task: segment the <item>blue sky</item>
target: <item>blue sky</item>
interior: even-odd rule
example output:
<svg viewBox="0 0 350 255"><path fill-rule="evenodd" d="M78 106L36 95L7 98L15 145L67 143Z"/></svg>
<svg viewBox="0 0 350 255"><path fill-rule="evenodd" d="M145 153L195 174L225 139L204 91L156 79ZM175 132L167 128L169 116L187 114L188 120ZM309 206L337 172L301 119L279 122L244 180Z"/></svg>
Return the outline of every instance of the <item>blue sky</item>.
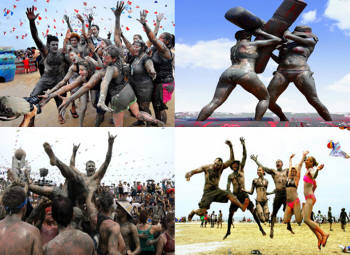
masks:
<svg viewBox="0 0 350 255"><path fill-rule="evenodd" d="M208 1L193 0L189 1L177 1L176 6L176 36L177 40L176 79L177 84L176 97L176 111L198 111L211 100L220 74L230 65L230 47L235 44L234 34L239 28L225 19L224 15L227 10L236 6L241 6L247 9L262 19L266 21L271 17L281 2L273 0L258 1L254 0L235 1ZM349 46L350 40L350 18L348 14L350 10L350 1L336 0L319 0L306 1L308 5L290 29L294 29L295 25L304 24L311 26L315 34L320 38L308 62L314 74L317 89L320 99L328 108L331 113L349 111L348 97L350 93L350 75L348 60L350 56ZM257 100L238 85L227 101L216 111L227 112L249 112L253 113ZM285 111L298 112L316 112L295 87L293 83L277 101ZM266 70L261 76L261 80L267 86L277 66L271 60Z"/></svg>
<svg viewBox="0 0 350 255"><path fill-rule="evenodd" d="M62 22L64 13L71 17L73 29L81 29L81 24L75 17L76 13L85 14L94 13L95 20L92 23L97 23L100 27L100 36L105 38L109 30L113 33L115 20L114 15L110 9L116 6L117 1L113 0L104 0L100 2L89 0L71 1L73 0L10 0L10 1L0 1L0 36L1 46L11 46L16 49L20 49L32 46L35 46L30 34L29 25L25 12L27 7L34 5L37 9L36 13L40 13L41 21L37 17L39 36L45 42L42 33L49 29L49 33L55 34L58 33L60 40L60 45L62 45L64 37L61 37L61 33L65 35L67 28L66 24ZM174 13L175 5L174 0L133 0L129 1L125 1L127 8L121 16L122 30L131 41L133 34L138 33L142 34L146 41L146 36L140 23L135 19L139 17L140 10L145 9L149 11L148 16L149 25L153 28L153 21L156 17L155 12L165 14L165 18L162 22L160 32L166 31L174 34L175 26ZM6 10L10 10L9 14L5 15Z"/></svg>
<svg viewBox="0 0 350 255"><path fill-rule="evenodd" d="M159 181L165 178L171 178L174 174L174 128L143 129L143 130L131 128L68 128L64 129L60 128L36 128L32 129L24 128L1 128L0 169L0 177L3 169L11 166L11 159L16 149L21 148L26 151L27 159L31 167L33 177L39 178L39 169L44 167L49 169L49 174L48 179L53 180L59 183L64 180L58 169L50 165L48 157L44 151L43 146L43 142L48 142L52 147L55 153L63 162L68 163L70 160L73 144L81 144L77 154L76 165L79 170L85 173L85 163L89 160L95 160L97 168L104 162L107 149L107 144L108 132L117 136L114 143L112 159L107 172L102 182L106 184L115 183L120 180L131 181L145 181L150 178Z"/></svg>
<svg viewBox="0 0 350 255"><path fill-rule="evenodd" d="M250 190L252 181L257 175L257 166L250 158L251 154L258 155L258 160L265 166L274 168L276 159L282 159L285 168L289 167L289 158L292 153L296 154L293 160L293 166L300 162L303 151L310 150L310 156L314 156L319 163L325 165L323 170L319 174L317 178L317 187L315 194L317 201L314 207L314 212L321 210L324 214L328 211L328 206L332 206L334 214L339 217L340 209L344 207L349 211L350 198L346 194L350 193L350 187L348 183L350 178L349 159L328 156L331 150L327 148L327 143L331 140L339 142L342 150L350 154L350 148L349 131L336 128L249 128L195 128L177 128L175 132L176 136L176 217L187 216L192 209L197 209L202 195L204 184L204 174L193 175L188 183L185 178L185 173L204 165L211 164L217 157L221 157L224 161L229 159L229 148L224 142L228 139L232 141L235 158L240 161L242 157L242 146L239 139L242 135L246 139L247 157L245 168L245 188ZM217 203L213 202L209 212L221 210L226 219L228 215L229 203ZM228 168L224 171L219 185L220 189L226 189L227 179L232 170ZM265 177L269 182L268 191L274 190L275 186L273 180L267 173ZM301 201L305 201L303 193L303 183L300 179L298 194ZM243 213L239 210L234 216L239 217L252 217L250 212ZM272 213L273 194L269 200L269 208ZM305 165L302 166L301 177L305 174ZM255 203L256 193L249 197ZM282 209L277 216L283 216Z"/></svg>

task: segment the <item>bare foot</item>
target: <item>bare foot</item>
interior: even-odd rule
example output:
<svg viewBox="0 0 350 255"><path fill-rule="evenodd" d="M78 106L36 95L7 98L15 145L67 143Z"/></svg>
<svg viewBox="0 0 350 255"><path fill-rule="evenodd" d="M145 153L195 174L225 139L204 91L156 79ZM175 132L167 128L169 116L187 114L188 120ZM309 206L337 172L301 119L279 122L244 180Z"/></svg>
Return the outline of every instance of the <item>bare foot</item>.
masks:
<svg viewBox="0 0 350 255"><path fill-rule="evenodd" d="M325 234L322 238L322 246L325 247L328 239L330 235L331 234Z"/></svg>

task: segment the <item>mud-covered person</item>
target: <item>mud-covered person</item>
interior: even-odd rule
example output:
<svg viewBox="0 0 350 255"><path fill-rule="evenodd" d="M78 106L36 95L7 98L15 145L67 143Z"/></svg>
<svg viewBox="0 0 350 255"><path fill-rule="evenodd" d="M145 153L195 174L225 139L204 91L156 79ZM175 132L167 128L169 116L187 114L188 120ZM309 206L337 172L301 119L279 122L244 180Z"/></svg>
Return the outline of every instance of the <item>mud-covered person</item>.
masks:
<svg viewBox="0 0 350 255"><path fill-rule="evenodd" d="M39 230L35 227L27 223L22 221L22 219L26 212L27 197L24 189L18 186L13 186L4 191L2 199L2 204L6 211L6 217L0 221L0 254L3 255L42 255L42 245Z"/></svg>

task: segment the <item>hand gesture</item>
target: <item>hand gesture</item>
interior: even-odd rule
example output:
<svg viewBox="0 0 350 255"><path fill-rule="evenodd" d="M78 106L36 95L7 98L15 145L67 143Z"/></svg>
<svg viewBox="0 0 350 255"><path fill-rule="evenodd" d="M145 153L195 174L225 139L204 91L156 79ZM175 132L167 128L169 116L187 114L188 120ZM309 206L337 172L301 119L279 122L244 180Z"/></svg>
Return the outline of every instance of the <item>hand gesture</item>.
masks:
<svg viewBox="0 0 350 255"><path fill-rule="evenodd" d="M240 137L240 141L243 146L245 143L245 138L244 137Z"/></svg>
<svg viewBox="0 0 350 255"><path fill-rule="evenodd" d="M257 159L258 155L253 155L253 153L250 157L253 161L257 161Z"/></svg>
<svg viewBox="0 0 350 255"><path fill-rule="evenodd" d="M69 23L69 17L65 14L63 17L67 24Z"/></svg>
<svg viewBox="0 0 350 255"><path fill-rule="evenodd" d="M124 9L125 9L124 4L124 2L120 1L118 1L116 7L114 11L112 8L112 12L113 12L115 16L120 16Z"/></svg>
<svg viewBox="0 0 350 255"><path fill-rule="evenodd" d="M143 25L147 24L146 23L146 19L147 15L146 10L144 10L140 12L140 19L137 19L137 21L138 21Z"/></svg>
<svg viewBox="0 0 350 255"><path fill-rule="evenodd" d="M290 157L291 160L295 155L296 154L292 154Z"/></svg>
<svg viewBox="0 0 350 255"><path fill-rule="evenodd" d="M159 13L156 17L156 20L159 24L164 17L164 14L163 13Z"/></svg>
<svg viewBox="0 0 350 255"><path fill-rule="evenodd" d="M307 157L305 156L310 152L308 151L304 151L303 153L303 157Z"/></svg>
<svg viewBox="0 0 350 255"><path fill-rule="evenodd" d="M115 136L111 135L108 131L108 141L109 143L113 143L115 139L117 136L116 134Z"/></svg>
<svg viewBox="0 0 350 255"><path fill-rule="evenodd" d="M51 94L45 93L44 95L40 95L37 97L41 98L41 102L40 100L39 104L41 107L47 104L54 96L55 95Z"/></svg>
<svg viewBox="0 0 350 255"><path fill-rule="evenodd" d="M78 20L82 23L84 23L84 21L83 17L79 14L76 15L78 16L76 16Z"/></svg>
<svg viewBox="0 0 350 255"><path fill-rule="evenodd" d="M59 111L59 115L64 119L65 114L66 110L66 109L71 102L69 98L60 96L59 97L63 100L61 105L60 105L58 109Z"/></svg>
<svg viewBox="0 0 350 255"><path fill-rule="evenodd" d="M189 173L186 173L185 177L187 181L190 181L191 175L192 177L191 172L187 172Z"/></svg>
<svg viewBox="0 0 350 255"><path fill-rule="evenodd" d="M88 17L88 22L91 23L93 19L93 18L92 14L89 14Z"/></svg>
<svg viewBox="0 0 350 255"><path fill-rule="evenodd" d="M225 144L226 144L231 147L232 147L232 145L231 141L227 140L226 139Z"/></svg>
<svg viewBox="0 0 350 255"><path fill-rule="evenodd" d="M39 15L39 13L35 15L34 10L34 6L31 7L33 8L27 8L26 14L29 21L35 21L35 20Z"/></svg>
<svg viewBox="0 0 350 255"><path fill-rule="evenodd" d="M324 168L324 164L322 164L318 166L317 169L318 170L322 170Z"/></svg>
<svg viewBox="0 0 350 255"><path fill-rule="evenodd" d="M80 144L77 145L73 144L73 151L75 154L78 150L80 146Z"/></svg>
<svg viewBox="0 0 350 255"><path fill-rule="evenodd" d="M97 107L107 112L113 112L113 109L107 106L106 106L104 102L98 102Z"/></svg>

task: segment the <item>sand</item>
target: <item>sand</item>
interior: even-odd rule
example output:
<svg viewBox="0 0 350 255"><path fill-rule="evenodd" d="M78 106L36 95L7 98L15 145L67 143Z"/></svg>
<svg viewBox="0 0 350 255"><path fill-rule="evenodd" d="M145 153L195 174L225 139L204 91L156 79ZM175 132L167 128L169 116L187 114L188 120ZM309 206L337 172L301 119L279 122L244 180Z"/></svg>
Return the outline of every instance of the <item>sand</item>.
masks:
<svg viewBox="0 0 350 255"><path fill-rule="evenodd" d="M333 231L329 231L329 224L320 225L323 230L330 233L330 236L326 246L320 252L317 247L317 240L315 236L305 224L300 225L292 224L295 233L294 235L286 230L286 224L275 224L275 235L272 240L269 236L269 228L268 224L262 226L268 234L263 237L255 223L235 223L235 227L231 230L231 234L224 242L222 239L226 232L227 224L223 224L223 229L211 228L208 223L207 228L200 228L200 223L176 223L176 255L199 254L230 254L235 255L242 254L251 254L251 250L258 250L263 254L273 255L278 254L289 255L287 254L300 255L329 254L343 254L338 245L350 245L350 229L348 225L346 233L342 231L339 224L333 224Z"/></svg>
<svg viewBox="0 0 350 255"><path fill-rule="evenodd" d="M5 83L0 83L0 96L17 96L24 97L28 96L41 76L38 72L28 74L16 74L13 81ZM69 112L70 106L67 110L65 117L66 123L62 125L57 122L57 108L54 100L52 100L43 108L43 112L36 117L35 126L40 127L78 127L79 125L79 119L74 119ZM84 126L89 127L94 127L96 113L95 109L89 102L84 121ZM174 94L172 100L167 104L169 108L168 113L168 122L166 126L174 127ZM23 118L19 118L12 121L0 121L0 127L18 127ZM129 112L126 112L124 119L124 126L130 126L137 120L131 116ZM111 113L105 113L105 120L100 127L109 127L114 125L111 122ZM79 100L76 100L76 104L79 108ZM152 114L154 115L151 107Z"/></svg>

